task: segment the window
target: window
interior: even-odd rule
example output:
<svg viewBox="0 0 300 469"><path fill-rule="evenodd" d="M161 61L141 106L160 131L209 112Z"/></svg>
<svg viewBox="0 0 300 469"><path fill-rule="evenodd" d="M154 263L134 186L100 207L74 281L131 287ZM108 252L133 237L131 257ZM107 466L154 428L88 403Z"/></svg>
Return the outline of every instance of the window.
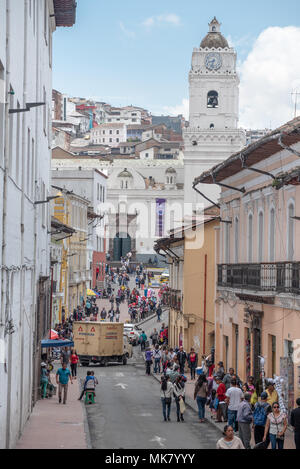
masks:
<svg viewBox="0 0 300 469"><path fill-rule="evenodd" d="M112 131L111 129L109 132L109 133L111 136L113 132Z"/></svg>
<svg viewBox="0 0 300 469"><path fill-rule="evenodd" d="M110 137L109 142L112 143L112 138L111 139Z"/></svg>
<svg viewBox="0 0 300 469"><path fill-rule="evenodd" d="M230 223L225 223L225 263L229 263L230 261Z"/></svg>
<svg viewBox="0 0 300 469"><path fill-rule="evenodd" d="M274 262L275 260L275 210L273 207L270 211L269 230L269 238L270 242L269 247L269 258L270 262Z"/></svg>
<svg viewBox="0 0 300 469"><path fill-rule="evenodd" d="M116 134L119 135L119 130L116 130Z"/></svg>
<svg viewBox="0 0 300 469"><path fill-rule="evenodd" d="M119 143L119 138L116 138L116 142Z"/></svg>
<svg viewBox="0 0 300 469"><path fill-rule="evenodd" d="M219 103L218 102L218 92L217 92L213 90L211 91L209 91L207 97L207 107L210 108L218 108Z"/></svg>
<svg viewBox="0 0 300 469"><path fill-rule="evenodd" d="M264 216L262 211L259 212L258 221L258 261L260 264L263 260L263 232Z"/></svg>
<svg viewBox="0 0 300 469"><path fill-rule="evenodd" d="M294 221L293 217L295 216L294 213L294 204L292 201L288 206L288 218L287 225L288 229L287 238L287 259L288 261L292 261L294 257Z"/></svg>
<svg viewBox="0 0 300 469"><path fill-rule="evenodd" d="M253 258L253 216L251 213L248 217L248 262L251 263Z"/></svg>
<svg viewBox="0 0 300 469"><path fill-rule="evenodd" d="M239 259L239 220L237 216L235 219L235 254L235 263L238 263Z"/></svg>

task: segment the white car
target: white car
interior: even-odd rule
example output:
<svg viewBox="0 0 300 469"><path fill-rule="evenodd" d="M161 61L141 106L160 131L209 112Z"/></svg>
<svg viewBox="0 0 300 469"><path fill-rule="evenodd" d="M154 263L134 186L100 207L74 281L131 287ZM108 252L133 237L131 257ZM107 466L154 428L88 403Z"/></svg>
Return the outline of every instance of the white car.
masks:
<svg viewBox="0 0 300 469"><path fill-rule="evenodd" d="M129 342L133 345L137 345L138 343L139 338L140 334L140 330L135 324L131 324L125 323L124 326L124 333L128 336Z"/></svg>

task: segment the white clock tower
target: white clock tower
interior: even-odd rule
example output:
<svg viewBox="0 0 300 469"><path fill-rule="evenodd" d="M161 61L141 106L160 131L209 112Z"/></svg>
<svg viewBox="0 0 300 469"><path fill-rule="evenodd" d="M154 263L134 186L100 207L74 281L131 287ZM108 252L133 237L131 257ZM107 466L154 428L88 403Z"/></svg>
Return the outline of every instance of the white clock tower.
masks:
<svg viewBox="0 0 300 469"><path fill-rule="evenodd" d="M239 78L236 71L236 51L229 46L227 41L219 30L221 25L215 17L209 25L209 32L202 41L199 48L194 48L192 58L192 64L189 76L190 95L189 100L189 125L184 132L184 162L185 180L184 185L185 203L203 202L205 206L211 205L193 190L192 185L195 178L205 171L211 168L242 148L245 144L245 133L242 129L238 129L239 101ZM214 201L218 200L220 190L218 186L200 184L198 189Z"/></svg>

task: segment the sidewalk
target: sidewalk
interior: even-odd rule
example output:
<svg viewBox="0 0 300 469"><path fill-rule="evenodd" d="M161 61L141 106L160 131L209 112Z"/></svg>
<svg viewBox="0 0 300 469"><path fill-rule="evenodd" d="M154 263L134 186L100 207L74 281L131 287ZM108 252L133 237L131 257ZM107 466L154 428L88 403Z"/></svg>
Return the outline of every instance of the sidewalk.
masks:
<svg viewBox="0 0 300 469"><path fill-rule="evenodd" d="M80 379L73 380L73 384L69 383L67 401L66 405L58 404L58 388L57 395L49 399L38 400L25 427L23 434L17 444L15 449L89 449L87 428L86 427L85 411L82 403L78 399L80 392L79 388ZM51 375L51 381L55 384L55 375Z"/></svg>

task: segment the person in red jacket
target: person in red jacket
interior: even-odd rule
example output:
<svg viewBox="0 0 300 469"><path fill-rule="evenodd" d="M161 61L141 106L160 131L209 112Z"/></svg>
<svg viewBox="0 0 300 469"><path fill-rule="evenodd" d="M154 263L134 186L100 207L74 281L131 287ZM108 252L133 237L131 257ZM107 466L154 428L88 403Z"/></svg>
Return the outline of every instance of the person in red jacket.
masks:
<svg viewBox="0 0 300 469"><path fill-rule="evenodd" d="M79 360L79 358L76 351L73 349L72 349L70 357L70 361L72 377L73 378L77 379L77 364Z"/></svg>
<svg viewBox="0 0 300 469"><path fill-rule="evenodd" d="M222 416L225 423L226 419L226 401L225 403L226 397L226 388L225 384L221 381L220 377L216 377L215 380L218 386L217 390L216 391L216 397L218 400L217 414L217 418L216 421L218 422L222 422Z"/></svg>

